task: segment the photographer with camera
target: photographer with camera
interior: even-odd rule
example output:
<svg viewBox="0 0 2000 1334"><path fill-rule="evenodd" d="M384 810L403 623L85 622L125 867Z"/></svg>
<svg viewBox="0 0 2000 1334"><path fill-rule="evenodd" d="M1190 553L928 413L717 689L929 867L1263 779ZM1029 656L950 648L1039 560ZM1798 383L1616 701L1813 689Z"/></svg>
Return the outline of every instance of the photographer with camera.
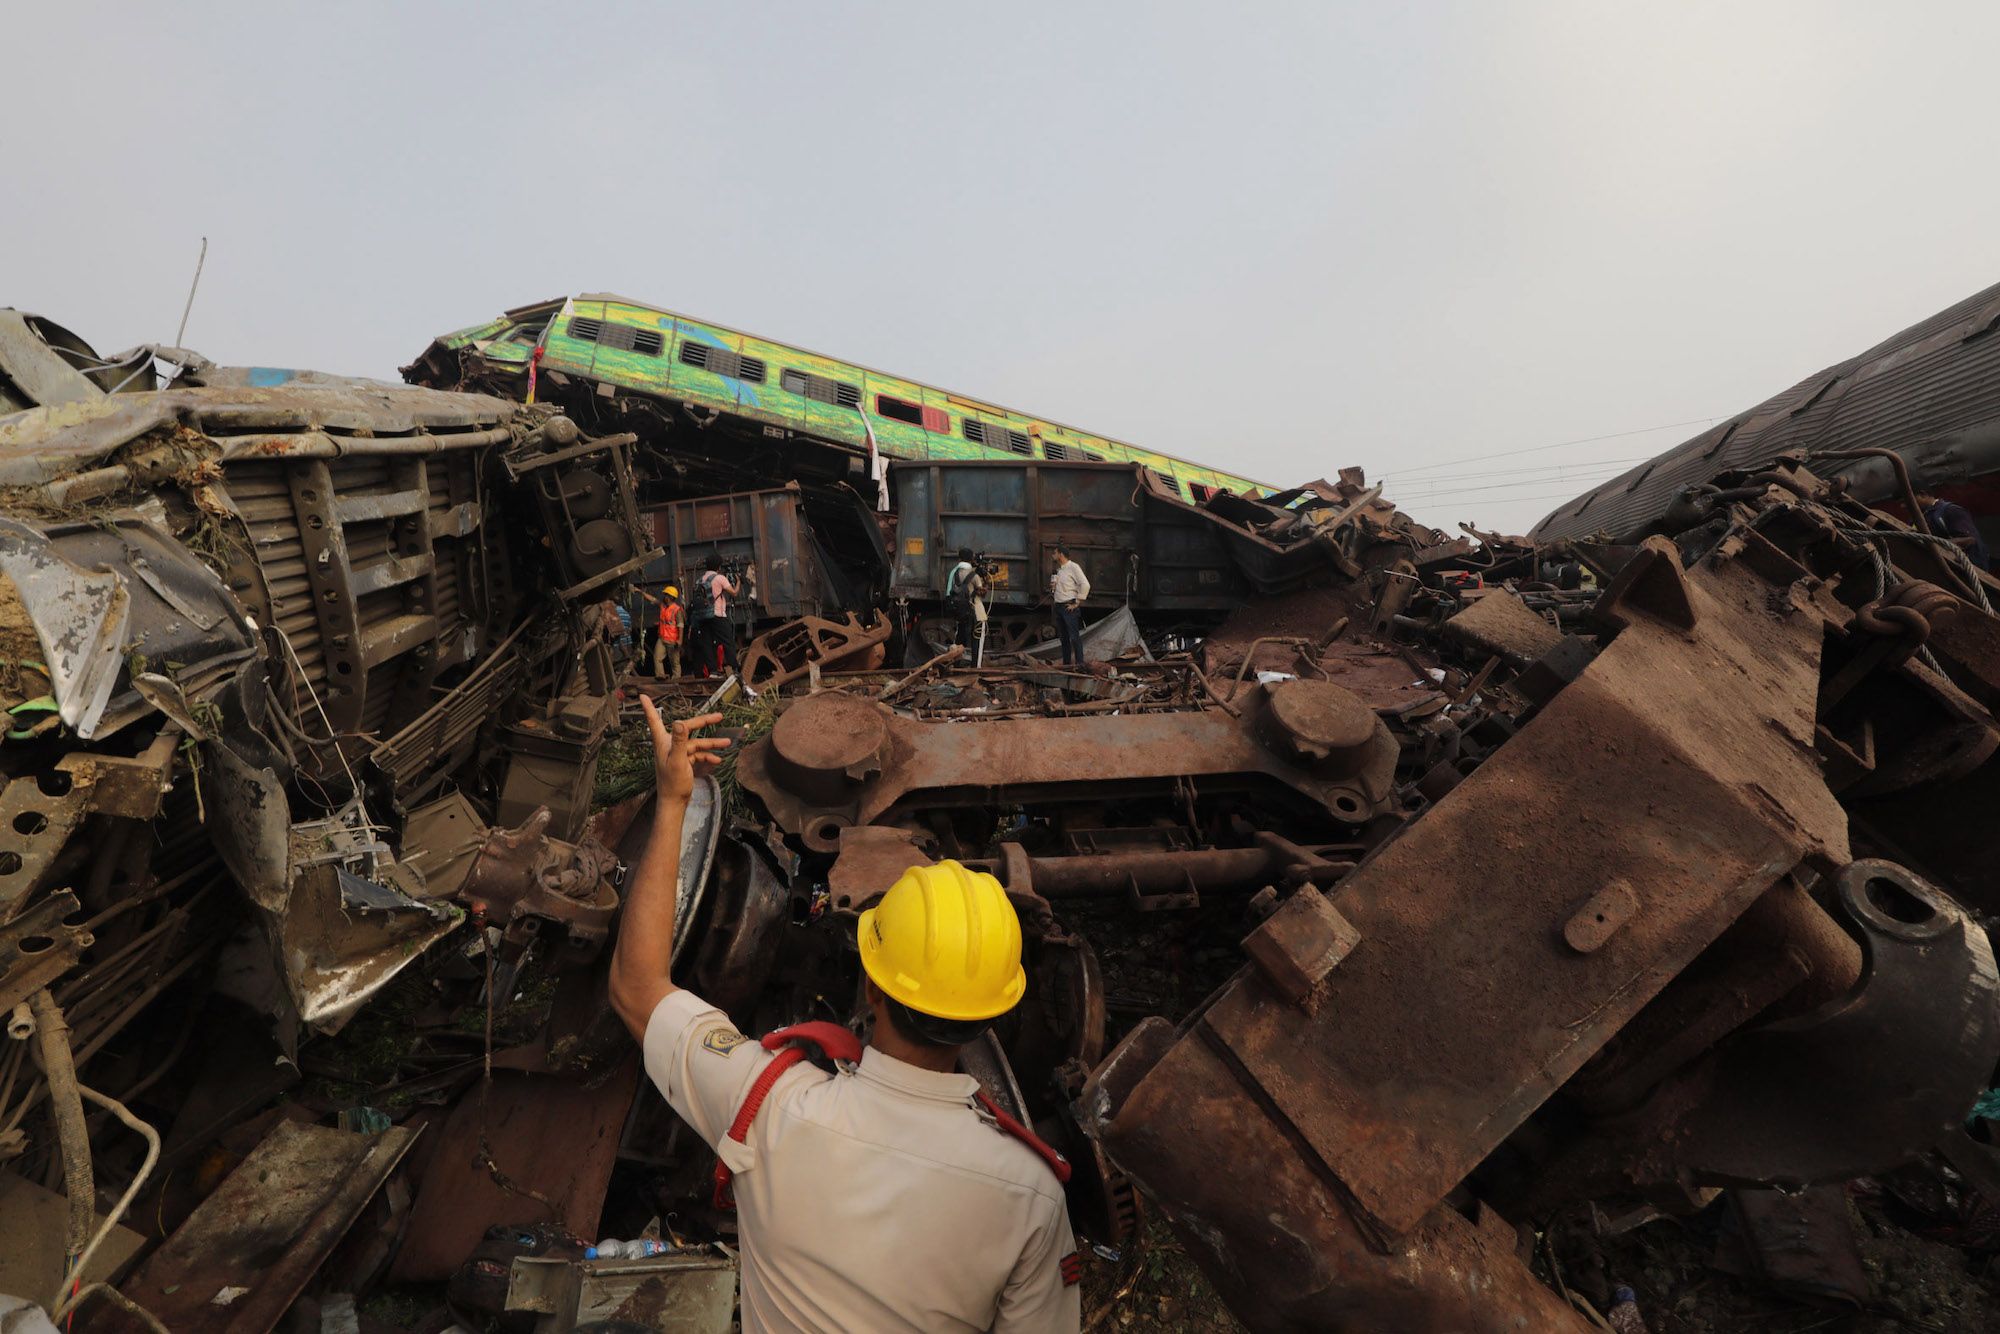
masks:
<svg viewBox="0 0 2000 1334"><path fill-rule="evenodd" d="M738 669L734 630L729 618L730 599L740 595L742 583L755 584L755 566L749 568L743 580L730 579L722 570L735 564L711 560L695 582L690 617L690 638L695 661L705 676Z"/></svg>
<svg viewBox="0 0 2000 1334"><path fill-rule="evenodd" d="M976 647L976 639L983 631L984 612L983 595L987 589L986 568L970 548L960 547L958 554L958 562L948 574L944 592L946 605L953 615L956 623L955 643L968 649Z"/></svg>

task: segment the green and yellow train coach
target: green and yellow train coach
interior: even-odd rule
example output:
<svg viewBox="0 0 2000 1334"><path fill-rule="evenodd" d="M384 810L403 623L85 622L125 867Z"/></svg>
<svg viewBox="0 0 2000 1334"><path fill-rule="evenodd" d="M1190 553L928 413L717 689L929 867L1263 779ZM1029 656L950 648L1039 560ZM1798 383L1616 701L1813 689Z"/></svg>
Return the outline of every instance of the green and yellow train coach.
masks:
<svg viewBox="0 0 2000 1334"><path fill-rule="evenodd" d="M772 441L818 442L848 451L850 459L865 459L872 449L892 461L1035 460L1140 463L1164 476L1187 499L1199 502L1215 490L1260 494L1270 489L1260 482L850 363L617 296L594 293L512 309L493 321L445 335L404 372L413 381L435 384L476 382L525 394L587 386L593 394L636 395L656 403L682 405L697 425L727 420Z"/></svg>

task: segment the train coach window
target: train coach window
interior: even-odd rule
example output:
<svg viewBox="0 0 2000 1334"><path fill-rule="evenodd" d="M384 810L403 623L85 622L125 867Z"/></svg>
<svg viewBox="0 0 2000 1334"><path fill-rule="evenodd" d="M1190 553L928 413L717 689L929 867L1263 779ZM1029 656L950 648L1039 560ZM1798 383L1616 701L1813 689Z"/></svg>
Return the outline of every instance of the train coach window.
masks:
<svg viewBox="0 0 2000 1334"><path fill-rule="evenodd" d="M892 420L901 421L920 426L927 431L939 434L949 434L949 417L942 409L924 406L886 394L877 394L877 414Z"/></svg>
<svg viewBox="0 0 2000 1334"><path fill-rule="evenodd" d="M607 349L636 351L648 356L660 356L664 350L664 339L660 332L588 317L572 317L566 326L569 336L580 341L592 342Z"/></svg>
<svg viewBox="0 0 2000 1334"><path fill-rule="evenodd" d="M968 417L963 419L962 430L964 437L970 441L1008 450L1013 453L1025 457L1033 457L1032 443L1025 433L994 424L985 423Z"/></svg>
<svg viewBox="0 0 2000 1334"><path fill-rule="evenodd" d="M917 425L923 425L923 414L920 405L885 394L878 394L876 401L877 414L885 418Z"/></svg>
<svg viewBox="0 0 2000 1334"><path fill-rule="evenodd" d="M792 369L786 369L781 372L780 385L785 390L813 400L848 407L859 407L860 392L857 386L829 378Z"/></svg>
<svg viewBox="0 0 2000 1334"><path fill-rule="evenodd" d="M764 381L766 374L766 363L761 359L742 355L706 344L688 341L682 341L678 358L683 364L707 370L719 375L760 383Z"/></svg>
<svg viewBox="0 0 2000 1334"><path fill-rule="evenodd" d="M1055 442L1045 440L1042 445L1043 455L1046 459L1057 461L1069 461L1079 459L1083 456L1083 451Z"/></svg>

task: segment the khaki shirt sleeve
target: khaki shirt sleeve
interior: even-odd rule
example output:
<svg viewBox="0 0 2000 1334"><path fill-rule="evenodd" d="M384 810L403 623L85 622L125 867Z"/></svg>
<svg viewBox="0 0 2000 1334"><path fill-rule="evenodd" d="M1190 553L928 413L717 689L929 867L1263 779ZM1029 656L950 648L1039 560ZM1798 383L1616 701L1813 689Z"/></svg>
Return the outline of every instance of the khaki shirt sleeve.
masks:
<svg viewBox="0 0 2000 1334"><path fill-rule="evenodd" d="M1044 1334L1050 1330L1070 1334L1080 1328L1080 1288L1067 1277L1075 1271L1077 1245L1062 1201L1045 1199L1042 1221L1030 1235L1000 1297L992 1334Z"/></svg>
<svg viewBox="0 0 2000 1334"><path fill-rule="evenodd" d="M683 989L664 996L647 1022L642 1051L647 1072L673 1110L737 1172L750 1166L748 1146L730 1140L727 1148L720 1147L755 1078L775 1055L742 1034L723 1012Z"/></svg>

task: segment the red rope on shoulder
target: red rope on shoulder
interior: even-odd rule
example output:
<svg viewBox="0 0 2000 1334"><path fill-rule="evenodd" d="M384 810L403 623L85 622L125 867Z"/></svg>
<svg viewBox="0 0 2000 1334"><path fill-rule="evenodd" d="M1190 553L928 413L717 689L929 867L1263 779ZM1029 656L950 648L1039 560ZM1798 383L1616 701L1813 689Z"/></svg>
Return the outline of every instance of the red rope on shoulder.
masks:
<svg viewBox="0 0 2000 1334"><path fill-rule="evenodd" d="M1001 1130L1022 1143L1045 1161L1060 1183L1066 1185L1072 1175L1072 1166L1064 1156L1037 1136L1031 1130L1000 1107L982 1089L975 1093L976 1100L995 1120Z"/></svg>
<svg viewBox="0 0 2000 1334"><path fill-rule="evenodd" d="M859 1038L843 1026L825 1021L811 1021L776 1030L760 1039L765 1049L775 1051L793 1041L808 1041L829 1058L836 1061L855 1062L861 1060L862 1048Z"/></svg>
<svg viewBox="0 0 2000 1334"><path fill-rule="evenodd" d="M729 1128L728 1138L747 1144L747 1136L757 1114L779 1077L807 1055L805 1044L810 1044L835 1061L855 1062L861 1058L862 1048L858 1038L847 1028L825 1021L814 1021L777 1030L760 1039L763 1048L779 1053L757 1076ZM733 1211L732 1170L718 1158L714 1174L713 1207Z"/></svg>

